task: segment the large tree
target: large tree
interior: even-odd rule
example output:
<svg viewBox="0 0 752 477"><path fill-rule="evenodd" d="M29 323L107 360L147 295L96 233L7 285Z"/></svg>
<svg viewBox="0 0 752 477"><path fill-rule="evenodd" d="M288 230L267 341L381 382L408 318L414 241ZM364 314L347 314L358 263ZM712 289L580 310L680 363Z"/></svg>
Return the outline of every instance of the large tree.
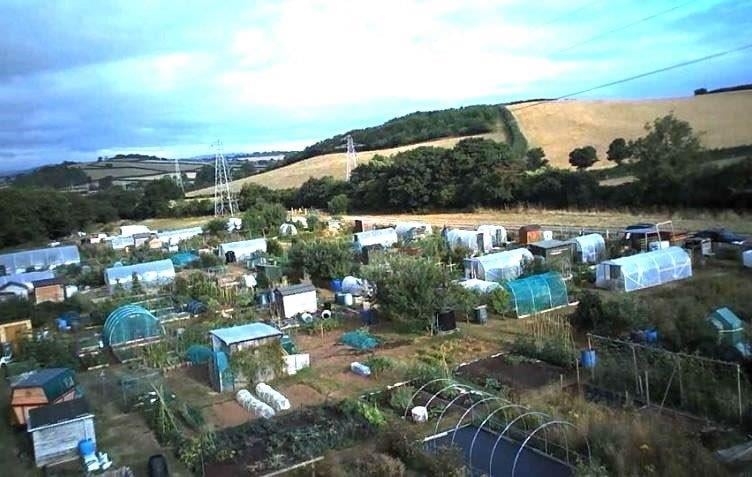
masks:
<svg viewBox="0 0 752 477"><path fill-rule="evenodd" d="M620 165L623 161L631 156L631 152L626 140L623 138L615 138L610 144L607 153L607 159Z"/></svg>
<svg viewBox="0 0 752 477"><path fill-rule="evenodd" d="M537 170L548 165L549 161L546 159L544 150L540 147L536 147L528 150L526 154L526 161L527 169L532 170Z"/></svg>
<svg viewBox="0 0 752 477"><path fill-rule="evenodd" d="M592 146L587 146L580 148L576 148L569 153L569 163L579 170L584 170L592 166L596 162L598 161L596 149Z"/></svg>

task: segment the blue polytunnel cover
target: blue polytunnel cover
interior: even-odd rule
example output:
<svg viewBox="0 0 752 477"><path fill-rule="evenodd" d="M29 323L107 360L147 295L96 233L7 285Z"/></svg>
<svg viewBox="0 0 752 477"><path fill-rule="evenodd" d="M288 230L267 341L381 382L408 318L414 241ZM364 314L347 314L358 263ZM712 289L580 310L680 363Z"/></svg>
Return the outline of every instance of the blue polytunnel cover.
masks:
<svg viewBox="0 0 752 477"><path fill-rule="evenodd" d="M568 304L568 295L566 285L561 275L555 272L549 272L507 282L503 285L509 293L511 303L518 317L521 317L545 311Z"/></svg>

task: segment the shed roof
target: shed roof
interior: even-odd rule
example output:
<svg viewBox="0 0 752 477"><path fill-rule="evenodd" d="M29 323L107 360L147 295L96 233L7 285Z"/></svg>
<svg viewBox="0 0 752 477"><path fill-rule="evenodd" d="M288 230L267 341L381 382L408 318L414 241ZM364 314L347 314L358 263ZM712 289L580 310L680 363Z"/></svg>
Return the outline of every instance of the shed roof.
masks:
<svg viewBox="0 0 752 477"><path fill-rule="evenodd" d="M282 287L275 289L283 296L287 296L310 292L313 291L317 291L314 285L307 283L302 284L292 285L286 287Z"/></svg>
<svg viewBox="0 0 752 477"><path fill-rule="evenodd" d="M54 277L52 278L48 278L31 281L34 288L44 287L48 286L57 285L64 285L64 280L59 277Z"/></svg>
<svg viewBox="0 0 752 477"><path fill-rule="evenodd" d="M42 387L48 400L52 401L64 394L75 385L74 374L72 370L68 368L43 368L19 375L16 380L11 383L11 388L16 389L31 388Z"/></svg>
<svg viewBox="0 0 752 477"><path fill-rule="evenodd" d="M738 330L743 328L743 323L741 319L727 307L723 307L717 309L712 312L709 318L718 329L726 331Z"/></svg>
<svg viewBox="0 0 752 477"><path fill-rule="evenodd" d="M49 278L52 278L56 275L50 270L45 270L41 271L38 271L0 276L0 285L11 282L21 283L27 285L27 287L31 285L33 281Z"/></svg>
<svg viewBox="0 0 752 477"><path fill-rule="evenodd" d="M87 416L92 416L89 404L87 400L83 398L78 398L73 400L58 403L34 408L29 411L28 430L30 432L39 428L49 426Z"/></svg>
<svg viewBox="0 0 752 477"><path fill-rule="evenodd" d="M27 290L28 291L29 290L29 286L24 283L20 282L12 281L8 281L0 286L0 292L1 292L7 288L14 287L12 286L23 288Z"/></svg>
<svg viewBox="0 0 752 477"><path fill-rule="evenodd" d="M213 330L209 332L228 345L267 338L280 336L284 335L281 331L274 327L264 323L256 322L243 325Z"/></svg>
<svg viewBox="0 0 752 477"><path fill-rule="evenodd" d="M528 245L532 246L545 249L559 248L562 247L569 247L570 243L554 239L546 240L531 243Z"/></svg>

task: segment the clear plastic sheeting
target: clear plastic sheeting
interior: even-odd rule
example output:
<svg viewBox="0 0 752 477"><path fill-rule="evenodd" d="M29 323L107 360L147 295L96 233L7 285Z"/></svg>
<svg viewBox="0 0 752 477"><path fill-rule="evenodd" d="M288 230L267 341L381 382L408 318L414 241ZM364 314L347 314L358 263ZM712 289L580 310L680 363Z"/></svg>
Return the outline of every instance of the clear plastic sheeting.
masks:
<svg viewBox="0 0 752 477"><path fill-rule="evenodd" d="M14 252L0 255L0 265L5 271L0 270L0 275L7 275L24 273L33 270L40 270L53 269L60 266L76 264L80 264L80 257L78 248L74 245L63 246Z"/></svg>
<svg viewBox="0 0 752 477"><path fill-rule="evenodd" d="M11 282L22 284L32 288L32 282L39 280L50 279L55 278L54 272L47 270L38 271L15 274L10 275L0 276L0 287Z"/></svg>
<svg viewBox="0 0 752 477"><path fill-rule="evenodd" d="M606 248L604 238L599 234L594 233L590 234L579 236L567 241L575 245L577 262L578 261L582 263L595 264L602 260L605 255Z"/></svg>
<svg viewBox="0 0 752 477"><path fill-rule="evenodd" d="M459 285L469 290L484 294L490 293L499 288L501 288L500 284L496 282L488 281L477 279L469 279L458 282Z"/></svg>
<svg viewBox="0 0 752 477"><path fill-rule="evenodd" d="M284 236L293 236L298 234L298 232L297 228L294 224L288 223L283 223L279 228L279 235Z"/></svg>
<svg viewBox="0 0 752 477"><path fill-rule="evenodd" d="M378 229L370 230L353 234L353 248L359 251L364 247L379 245L385 248L389 248L398 242L398 237L394 228L385 228L383 229Z"/></svg>
<svg viewBox="0 0 752 477"><path fill-rule="evenodd" d="M409 241L432 234L432 228L429 223L417 222L401 222L394 225L395 232L400 240Z"/></svg>
<svg viewBox="0 0 752 477"><path fill-rule="evenodd" d="M239 262L245 260L252 258L253 254L257 252L267 252L267 243L265 238L258 238L249 240L227 243L221 244L219 247L219 253L220 257L226 257L226 253L233 252L235 255L235 260Z"/></svg>
<svg viewBox="0 0 752 477"><path fill-rule="evenodd" d="M273 408L267 404L253 396L247 389L240 389L236 395L236 400L243 408L259 417L266 419L273 417L276 414Z"/></svg>
<svg viewBox="0 0 752 477"><path fill-rule="evenodd" d="M503 226L497 225L481 225L477 227L477 231L492 236L493 247L498 247L502 246L507 243L508 239L508 235L506 230Z"/></svg>
<svg viewBox="0 0 752 477"><path fill-rule="evenodd" d="M463 247L468 249L475 253L482 252L489 252L493 246L493 238L489 233L480 231L456 229L452 229L444 231L444 236L447 243L452 249Z"/></svg>
<svg viewBox="0 0 752 477"><path fill-rule="evenodd" d="M692 273L691 256L682 248L673 246L668 248L606 261L599 264L596 271L596 283L597 287L629 292L691 277Z"/></svg>
<svg viewBox="0 0 752 477"><path fill-rule="evenodd" d="M347 276L342 279L340 289L341 293L349 293L355 296L361 296L369 294L370 288L369 284L366 280L351 276Z"/></svg>
<svg viewBox="0 0 752 477"><path fill-rule="evenodd" d="M159 286L172 283L175 277L175 269L173 263L170 259L161 260L125 266L118 266L109 268L105 270L105 281L112 291L118 285L127 288L131 288L134 276L138 279L139 283L144 286Z"/></svg>
<svg viewBox="0 0 752 477"><path fill-rule="evenodd" d="M526 263L533 261L533 256L531 252L524 248L520 248L512 250L485 255L468 259L465 260L465 274L466 278L476 278L482 280L498 282L515 279L523 273L523 269Z"/></svg>
<svg viewBox="0 0 752 477"><path fill-rule="evenodd" d="M157 237L164 243L171 245L175 245L181 242L203 234L203 229L200 227L190 227L187 228L168 230L158 232Z"/></svg>
<svg viewBox="0 0 752 477"><path fill-rule="evenodd" d="M159 319L155 317L152 313L140 306L136 305L125 305L116 309L109 315L104 324L102 337L105 345L111 346L118 346L142 340L154 339L164 335L164 330Z"/></svg>
<svg viewBox="0 0 752 477"><path fill-rule="evenodd" d="M258 383L255 388L256 393L259 398L273 408L277 412L290 409L291 405L290 401L283 395L266 383Z"/></svg>
<svg viewBox="0 0 752 477"><path fill-rule="evenodd" d="M504 285L510 295L511 301L518 318L541 312L562 306L568 305L568 294L566 285L561 275L553 271L508 282Z"/></svg>

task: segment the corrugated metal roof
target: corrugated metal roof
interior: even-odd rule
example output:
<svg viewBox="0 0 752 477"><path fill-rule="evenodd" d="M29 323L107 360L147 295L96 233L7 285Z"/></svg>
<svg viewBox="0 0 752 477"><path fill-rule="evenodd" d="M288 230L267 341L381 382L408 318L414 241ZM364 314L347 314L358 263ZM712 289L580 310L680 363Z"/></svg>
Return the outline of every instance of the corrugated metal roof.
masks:
<svg viewBox="0 0 752 477"><path fill-rule="evenodd" d="M545 249L556 248L564 246L570 246L569 242L566 242L554 239L549 239L551 240L546 240L535 242L528 244L528 245L537 247Z"/></svg>
<svg viewBox="0 0 752 477"><path fill-rule="evenodd" d="M72 400L63 402L34 408L29 411L28 430L30 432L36 429L83 417L92 415L88 401L82 398Z"/></svg>
<svg viewBox="0 0 752 477"><path fill-rule="evenodd" d="M286 287L282 287L275 289L283 296L287 296L314 291L315 293L316 289L315 286L311 284L303 284L291 285Z"/></svg>
<svg viewBox="0 0 752 477"><path fill-rule="evenodd" d="M70 368L43 368L19 375L11 384L12 389L42 387L48 400L51 401L56 399L75 386L74 373Z"/></svg>
<svg viewBox="0 0 752 477"><path fill-rule="evenodd" d="M213 330L209 332L228 345L278 336L282 336L282 332L276 328L267 324L257 322L243 325Z"/></svg>
<svg viewBox="0 0 752 477"><path fill-rule="evenodd" d="M63 246L29 250L10 253L0 255L0 263L5 269L7 274L13 274L17 272L23 273L30 268L39 269L46 269L53 268L64 265L76 264L80 264L80 257L78 248L74 245Z"/></svg>

